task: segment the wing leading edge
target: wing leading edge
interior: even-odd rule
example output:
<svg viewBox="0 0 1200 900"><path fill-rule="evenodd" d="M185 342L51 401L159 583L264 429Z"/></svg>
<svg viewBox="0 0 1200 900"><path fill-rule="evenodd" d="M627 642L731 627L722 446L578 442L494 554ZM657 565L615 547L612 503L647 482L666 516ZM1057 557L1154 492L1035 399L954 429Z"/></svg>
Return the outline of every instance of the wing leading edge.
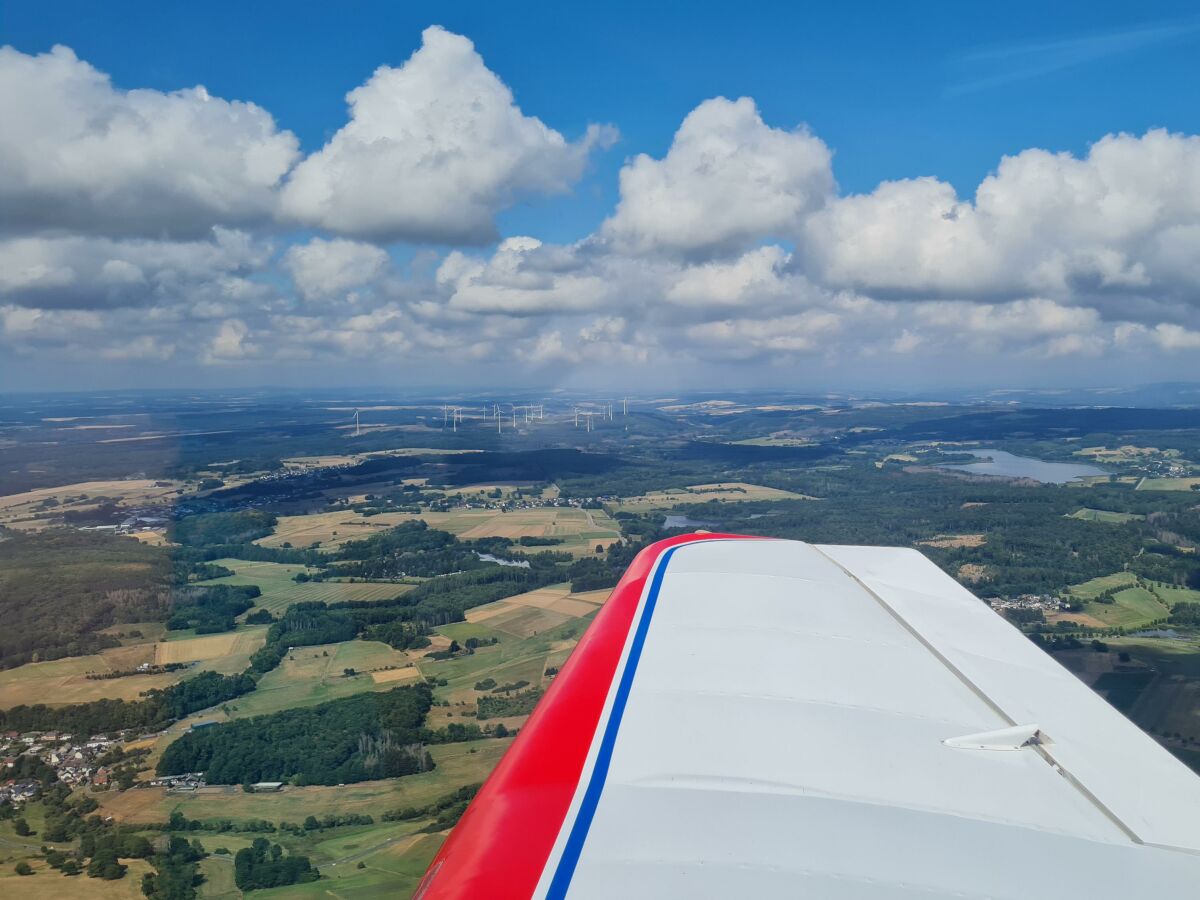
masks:
<svg viewBox="0 0 1200 900"><path fill-rule="evenodd" d="M522 731L432 863L417 897L720 897L733 896L908 897L1149 896L1190 890L1200 873L1200 779L918 552L903 549L823 546L722 535L689 535L655 544L639 555Z"/></svg>

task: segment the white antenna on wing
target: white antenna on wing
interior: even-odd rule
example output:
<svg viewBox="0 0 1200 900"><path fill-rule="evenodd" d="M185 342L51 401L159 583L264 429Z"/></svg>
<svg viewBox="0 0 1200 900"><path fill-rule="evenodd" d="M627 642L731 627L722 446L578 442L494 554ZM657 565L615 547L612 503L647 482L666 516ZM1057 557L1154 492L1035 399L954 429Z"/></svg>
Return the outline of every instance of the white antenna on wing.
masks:
<svg viewBox="0 0 1200 900"><path fill-rule="evenodd" d="M359 410L355 408L354 416L355 430L354 434L356 437L360 436L360 431Z"/></svg>

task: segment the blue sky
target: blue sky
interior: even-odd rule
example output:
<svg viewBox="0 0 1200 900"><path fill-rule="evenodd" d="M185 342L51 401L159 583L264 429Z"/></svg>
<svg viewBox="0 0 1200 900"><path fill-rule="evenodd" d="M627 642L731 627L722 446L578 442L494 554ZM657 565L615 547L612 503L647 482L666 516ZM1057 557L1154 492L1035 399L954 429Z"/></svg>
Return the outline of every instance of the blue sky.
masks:
<svg viewBox="0 0 1200 900"><path fill-rule="evenodd" d="M448 339L474 348L453 377L568 381L599 362L637 381L665 373L769 384L785 377L923 383L968 358L978 378L1088 383L1109 378L1189 377L1188 353L1200 347L1199 209L1187 199L1200 164L1200 17L1192 3L977 4L393 3L13 2L0 9L10 128L0 136L1 198L15 212L0 232L0 262L21 271L0 289L1 342L11 350L0 374L12 386L73 386L82 377L117 386L141 379L150 360L167 380L256 383L270 374L303 381L314 362L334 381L365 377L355 354L386 346L391 362L366 369L372 379L417 373ZM431 179L403 154L363 162L356 126L376 136L401 128L405 145L459 150L454 130L481 109L482 137L461 167ZM229 173L259 152L270 156L269 175L237 186ZM357 89L377 105L348 126L347 94ZM436 216L478 189L481 205ZM421 109L417 124L395 124L401 109ZM225 101L254 103L250 122ZM452 37L429 48L429 25ZM439 122L431 110L446 107L461 118Z"/></svg>

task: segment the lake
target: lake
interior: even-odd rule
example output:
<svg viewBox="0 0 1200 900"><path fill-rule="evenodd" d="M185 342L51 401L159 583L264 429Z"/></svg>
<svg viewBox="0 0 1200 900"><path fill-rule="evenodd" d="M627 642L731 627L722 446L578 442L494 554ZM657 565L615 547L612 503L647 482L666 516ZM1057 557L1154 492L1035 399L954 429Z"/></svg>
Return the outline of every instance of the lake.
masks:
<svg viewBox="0 0 1200 900"><path fill-rule="evenodd" d="M1045 483L1063 484L1089 476L1101 476L1110 474L1097 466L1081 463L1050 462L1028 457L1018 456L998 449L962 450L985 460L977 463L947 464L938 467L977 474L1026 478Z"/></svg>

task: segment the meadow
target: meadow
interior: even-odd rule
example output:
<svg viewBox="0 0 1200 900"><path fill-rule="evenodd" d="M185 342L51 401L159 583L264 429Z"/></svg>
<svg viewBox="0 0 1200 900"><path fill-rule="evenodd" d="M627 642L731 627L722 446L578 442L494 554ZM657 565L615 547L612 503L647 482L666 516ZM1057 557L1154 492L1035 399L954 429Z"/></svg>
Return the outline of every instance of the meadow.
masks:
<svg viewBox="0 0 1200 900"><path fill-rule="evenodd" d="M648 492L637 496L625 497L607 506L612 511L641 512L669 509L681 504L703 503L712 501L735 502L816 499L810 496L790 491L742 482L731 481L688 486L683 488Z"/></svg>
<svg viewBox="0 0 1200 900"><path fill-rule="evenodd" d="M296 575L303 572L311 574L314 570L304 566L267 562L251 562L233 559L218 559L215 563L235 571L234 575L201 582L199 584L257 585L263 594L255 600L256 608L265 608L275 615L281 615L292 603L314 601L330 603L345 601L371 601L391 599L411 590L412 585L391 583L329 581L297 583L294 579Z"/></svg>

